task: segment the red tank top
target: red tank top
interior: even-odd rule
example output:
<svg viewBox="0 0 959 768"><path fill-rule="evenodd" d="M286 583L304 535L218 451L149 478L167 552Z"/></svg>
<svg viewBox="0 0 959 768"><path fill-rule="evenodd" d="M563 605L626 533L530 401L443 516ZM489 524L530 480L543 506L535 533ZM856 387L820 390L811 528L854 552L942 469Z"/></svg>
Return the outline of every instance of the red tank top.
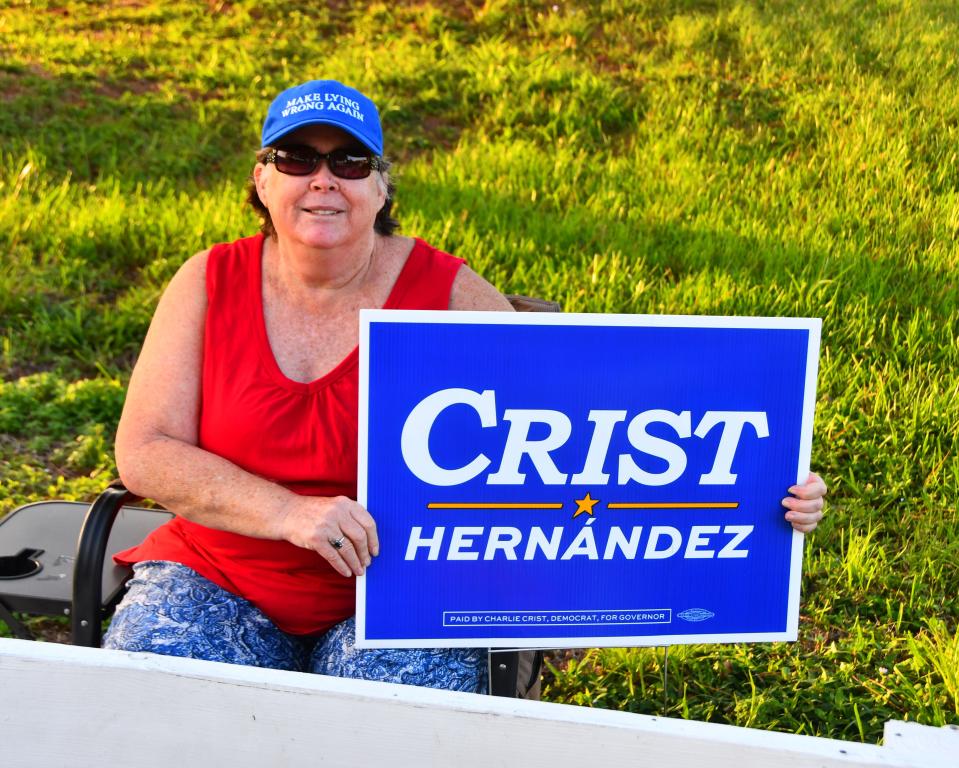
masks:
<svg viewBox="0 0 959 768"><path fill-rule="evenodd" d="M262 303L261 257L263 237L259 235L211 248L206 271L208 305L205 323L199 446L223 457L247 471L281 484L299 494L356 497L358 393L358 349L354 350L326 375L310 383L293 382L281 372L267 340ZM251 601L281 629L294 634L320 633L354 613L356 579L339 576L319 554L284 541L258 539L207 527L178 517L153 532L141 545L115 555L116 562L127 565L146 560L166 560L184 564L220 586ZM392 309L448 309L453 280L463 261L417 240L383 308Z"/></svg>

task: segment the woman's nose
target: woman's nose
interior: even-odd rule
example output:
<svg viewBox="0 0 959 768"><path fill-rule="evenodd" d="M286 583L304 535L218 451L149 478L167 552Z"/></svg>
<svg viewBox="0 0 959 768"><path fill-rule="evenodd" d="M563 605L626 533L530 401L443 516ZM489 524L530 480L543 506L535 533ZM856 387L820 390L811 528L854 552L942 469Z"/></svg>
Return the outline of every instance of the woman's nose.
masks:
<svg viewBox="0 0 959 768"><path fill-rule="evenodd" d="M329 160L323 157L319 162L311 178L310 183L311 188L318 189L334 189L338 187L338 179L332 172L329 167Z"/></svg>

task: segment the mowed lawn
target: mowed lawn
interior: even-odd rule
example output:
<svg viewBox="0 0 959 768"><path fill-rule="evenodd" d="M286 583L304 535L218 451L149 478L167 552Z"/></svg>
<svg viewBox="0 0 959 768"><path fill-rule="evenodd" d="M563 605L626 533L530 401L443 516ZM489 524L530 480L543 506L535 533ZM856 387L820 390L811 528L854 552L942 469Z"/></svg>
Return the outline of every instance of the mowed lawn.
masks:
<svg viewBox="0 0 959 768"><path fill-rule="evenodd" d="M822 317L824 330L812 464L830 484L827 519L807 540L799 641L791 644L687 646L670 649L667 691L663 691L662 651L630 649L551 654L544 697L549 700L875 742L888 718L959 724L959 311L959 5L931 0L728 0L404 2L100 2L0 2L0 515L27 501L52 497L90 499L114 474L112 441L129 373L158 296L182 260L203 247L256 231L242 200L264 110L275 92L302 80L330 76L359 86L379 103L399 183L397 213L406 231L457 254L504 291L553 298L568 311Z"/></svg>

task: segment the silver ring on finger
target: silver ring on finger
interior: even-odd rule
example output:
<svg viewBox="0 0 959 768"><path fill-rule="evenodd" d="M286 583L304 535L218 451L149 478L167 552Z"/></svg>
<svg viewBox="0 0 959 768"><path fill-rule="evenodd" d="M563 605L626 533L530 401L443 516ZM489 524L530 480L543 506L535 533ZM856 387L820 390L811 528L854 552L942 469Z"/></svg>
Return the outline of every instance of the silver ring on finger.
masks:
<svg viewBox="0 0 959 768"><path fill-rule="evenodd" d="M330 544L334 549L339 550L343 548L345 540L345 536L341 536L335 539L331 537L328 540Z"/></svg>

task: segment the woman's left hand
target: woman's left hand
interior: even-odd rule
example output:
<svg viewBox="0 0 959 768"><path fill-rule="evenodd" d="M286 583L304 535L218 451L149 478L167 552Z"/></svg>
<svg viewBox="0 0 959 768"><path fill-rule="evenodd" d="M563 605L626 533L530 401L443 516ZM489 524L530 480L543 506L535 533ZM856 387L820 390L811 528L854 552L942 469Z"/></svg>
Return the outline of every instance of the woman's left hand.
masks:
<svg viewBox="0 0 959 768"><path fill-rule="evenodd" d="M788 510L784 518L790 522L795 530L805 533L813 531L823 517L824 496L827 492L826 485L820 476L811 472L804 484L790 487L787 491L792 495L783 499L782 504Z"/></svg>

